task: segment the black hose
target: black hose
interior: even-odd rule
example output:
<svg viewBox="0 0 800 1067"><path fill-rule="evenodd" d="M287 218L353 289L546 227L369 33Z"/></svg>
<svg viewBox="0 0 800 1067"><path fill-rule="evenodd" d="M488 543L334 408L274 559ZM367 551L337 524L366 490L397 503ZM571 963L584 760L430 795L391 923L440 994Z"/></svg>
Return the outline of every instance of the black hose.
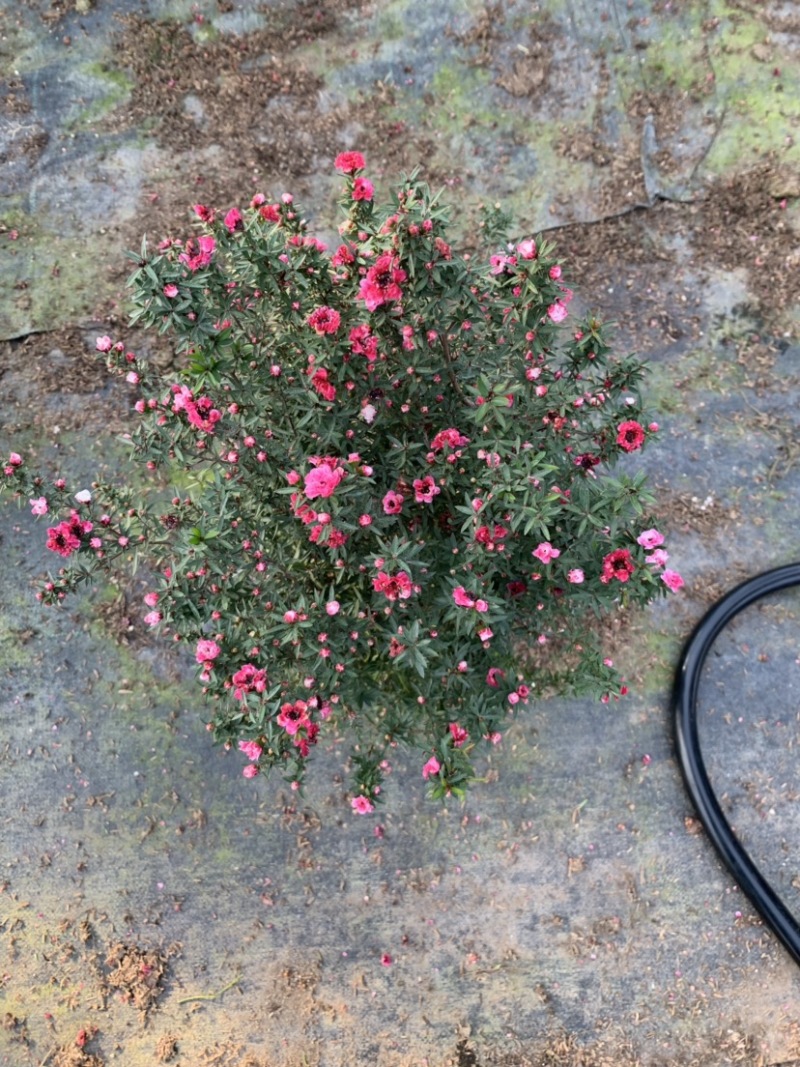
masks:
<svg viewBox="0 0 800 1067"><path fill-rule="evenodd" d="M674 690L675 731L677 752L687 790L711 841L736 882L794 959L800 966L800 925L762 875L734 834L721 809L709 781L700 749L696 713L697 698L703 664L716 638L725 626L742 610L766 595L800 584L800 562L768 571L742 583L715 604L698 624L684 649L677 671Z"/></svg>

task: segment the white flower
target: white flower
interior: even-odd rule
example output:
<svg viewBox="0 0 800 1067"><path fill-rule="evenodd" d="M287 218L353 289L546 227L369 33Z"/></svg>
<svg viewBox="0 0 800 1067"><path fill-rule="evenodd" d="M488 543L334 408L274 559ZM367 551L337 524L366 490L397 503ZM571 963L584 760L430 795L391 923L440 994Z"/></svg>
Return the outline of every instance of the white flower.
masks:
<svg viewBox="0 0 800 1067"><path fill-rule="evenodd" d="M77 502L82 504L91 502L92 496L90 490L83 490L75 494L74 498Z"/></svg>

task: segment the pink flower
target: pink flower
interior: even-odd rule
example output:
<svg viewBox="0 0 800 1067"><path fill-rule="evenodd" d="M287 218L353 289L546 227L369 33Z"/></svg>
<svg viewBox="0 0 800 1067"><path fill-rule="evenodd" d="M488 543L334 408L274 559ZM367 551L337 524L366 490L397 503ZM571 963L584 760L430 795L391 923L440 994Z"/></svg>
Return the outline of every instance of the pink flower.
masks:
<svg viewBox="0 0 800 1067"><path fill-rule="evenodd" d="M567 575L567 581L573 584L581 584L584 580L585 576L583 570L579 568L574 568L569 571Z"/></svg>
<svg viewBox="0 0 800 1067"><path fill-rule="evenodd" d="M462 434L455 428L448 428L437 433L434 437L431 443L431 450L434 452L440 451L447 447L450 449L456 449L468 444L470 439Z"/></svg>
<svg viewBox="0 0 800 1067"><path fill-rule="evenodd" d="M635 566L632 560L630 551L626 549L618 549L608 554L603 558L602 573L600 579L606 585L613 579L626 583L635 570Z"/></svg>
<svg viewBox="0 0 800 1067"><path fill-rule="evenodd" d="M482 642L486 642L490 641L493 636L493 632L490 627L486 627L479 631L478 632L478 637Z"/></svg>
<svg viewBox="0 0 800 1067"><path fill-rule="evenodd" d="M381 965L387 967L392 965L393 959L391 955L387 953L383 953L381 957Z"/></svg>
<svg viewBox="0 0 800 1067"><path fill-rule="evenodd" d="M548 542L544 542L539 544L537 548L533 550L532 555L539 559L543 564L549 564L554 559L560 557L560 550L555 548Z"/></svg>
<svg viewBox="0 0 800 1067"><path fill-rule="evenodd" d="M246 778L251 779L257 776L259 772L259 769L257 765L252 762L244 767L242 771L242 775Z"/></svg>
<svg viewBox="0 0 800 1067"><path fill-rule="evenodd" d="M333 467L326 463L322 463L310 471L304 478L304 491L307 498L312 499L320 497L325 498L332 496L344 476L344 470L340 467Z"/></svg>
<svg viewBox="0 0 800 1067"><path fill-rule="evenodd" d="M413 591L413 587L410 577L406 572L400 571L392 576L383 571L373 580L373 587L376 592L382 593L391 601L399 599L408 599Z"/></svg>
<svg viewBox="0 0 800 1067"><path fill-rule="evenodd" d="M66 558L79 548L81 543L80 538L75 529L70 523L65 521L61 523L57 527L48 529L48 538L46 547L51 550Z"/></svg>
<svg viewBox="0 0 800 1067"><path fill-rule="evenodd" d="M383 304L400 300L403 295L399 285L407 279L407 273L397 265L397 258L389 252L378 257L373 266L368 270L366 275L360 282L358 298L363 299L369 311L374 311Z"/></svg>
<svg viewBox="0 0 800 1067"><path fill-rule="evenodd" d="M32 514L37 516L47 514L49 509L46 497L42 496L34 499L30 499L31 511Z"/></svg>
<svg viewBox="0 0 800 1067"><path fill-rule="evenodd" d="M664 566L669 559L669 555L667 551L658 547L650 555L645 557L646 564L647 563L654 566Z"/></svg>
<svg viewBox="0 0 800 1067"><path fill-rule="evenodd" d="M461 607L472 608L475 606L475 601L467 592L463 586L457 586L453 591L453 599L456 605Z"/></svg>
<svg viewBox="0 0 800 1067"><path fill-rule="evenodd" d="M148 592L143 598L145 604L149 607L154 608L157 604L159 600L159 595L155 592Z"/></svg>
<svg viewBox="0 0 800 1067"><path fill-rule="evenodd" d="M220 647L215 641L207 639L200 639L197 644L195 657L197 662L208 667L214 659L218 657L221 651Z"/></svg>
<svg viewBox="0 0 800 1067"><path fill-rule="evenodd" d="M225 225L231 234L244 229L243 219L240 211L234 207L225 215L224 220Z"/></svg>
<svg viewBox="0 0 800 1067"><path fill-rule="evenodd" d="M9 456L8 464L12 467L17 467L23 465L23 459L19 454L15 452L11 452Z"/></svg>
<svg viewBox="0 0 800 1067"><path fill-rule="evenodd" d="M641 424L634 420L628 420L618 425L618 431L616 440L618 445L626 452L630 452L640 449L645 439L645 433Z"/></svg>
<svg viewBox="0 0 800 1067"><path fill-rule="evenodd" d="M331 402L336 398L336 388L330 380L328 371L324 368L320 368L311 374L311 383L313 387L326 401Z"/></svg>
<svg viewBox="0 0 800 1067"><path fill-rule="evenodd" d="M548 307L547 314L553 323L560 323L568 316L568 310L565 304L559 299Z"/></svg>
<svg viewBox="0 0 800 1067"><path fill-rule="evenodd" d="M148 613L144 616L144 623L150 627L154 627L158 625L162 619L162 612L155 610Z"/></svg>
<svg viewBox="0 0 800 1067"><path fill-rule="evenodd" d="M308 714L308 704L304 701L298 700L293 703L287 702L281 705L280 713L276 718L277 723L291 736L295 736L300 729L305 729L311 724Z"/></svg>
<svg viewBox="0 0 800 1067"><path fill-rule="evenodd" d="M179 261L183 263L193 272L206 266L210 263L216 246L215 238L208 236L201 236L197 238L190 238L185 245L185 251L179 255Z"/></svg>
<svg viewBox="0 0 800 1067"><path fill-rule="evenodd" d="M238 744L239 750L243 752L249 760L256 761L261 757L263 749L256 741L250 740L240 740Z"/></svg>
<svg viewBox="0 0 800 1067"><path fill-rule="evenodd" d="M437 775L441 769L441 765L436 757L432 756L425 764L422 769L422 777L427 780L429 777Z"/></svg>
<svg viewBox="0 0 800 1067"><path fill-rule="evenodd" d="M363 155L356 151L349 151L338 154L334 163L335 168L340 172L346 174L350 174L357 170L363 169L365 165L365 161Z"/></svg>
<svg viewBox="0 0 800 1067"><path fill-rule="evenodd" d="M382 502L384 513L388 515L400 514L404 501L403 495L391 489L383 498Z"/></svg>
<svg viewBox="0 0 800 1067"><path fill-rule="evenodd" d="M175 284L169 283L163 287L163 294L168 298L173 298L177 296L179 291L178 287Z"/></svg>
<svg viewBox="0 0 800 1067"><path fill-rule="evenodd" d="M497 667L490 667L487 673L486 681L489 686L496 688L499 686L499 682L505 677L505 671Z"/></svg>
<svg viewBox="0 0 800 1067"><path fill-rule="evenodd" d="M676 592L682 588L685 584L680 574L674 571L667 569L660 576L662 580L672 592Z"/></svg>
<svg viewBox="0 0 800 1067"><path fill-rule="evenodd" d="M374 805L369 799L369 798L363 795L359 795L352 798L351 805L354 812L360 814L368 814L374 811Z"/></svg>
<svg viewBox="0 0 800 1067"><path fill-rule="evenodd" d="M413 482L413 487L415 491L415 502L432 503L435 496L442 492L430 475L422 479L415 479Z"/></svg>
<svg viewBox="0 0 800 1067"><path fill-rule="evenodd" d="M357 201L368 200L372 200L374 195L374 186L370 181L362 177L356 177L354 181L352 196L353 200Z"/></svg>
<svg viewBox="0 0 800 1067"><path fill-rule="evenodd" d="M663 544L665 539L663 535L658 531L654 529L649 529L640 534L637 539L637 543L648 550L654 549Z"/></svg>
<svg viewBox="0 0 800 1067"><path fill-rule="evenodd" d="M538 253L535 241L532 239L525 239L517 245L516 250L522 259L528 260L532 260L536 258Z"/></svg>
<svg viewBox="0 0 800 1067"><path fill-rule="evenodd" d="M114 344L112 340L109 336L106 335L96 338L96 350L100 352L109 352Z"/></svg>
<svg viewBox="0 0 800 1067"><path fill-rule="evenodd" d="M452 738L454 747L459 748L468 740L469 736L468 732L456 722L451 722L448 727Z"/></svg>
<svg viewBox="0 0 800 1067"><path fill-rule="evenodd" d="M482 599L477 599L475 602L475 610L480 613L484 613L489 610L489 606L488 602Z"/></svg>
<svg viewBox="0 0 800 1067"><path fill-rule="evenodd" d="M340 325L341 319L340 313L334 309L327 306L322 306L315 309L307 318L307 323L314 331L320 335L336 333Z"/></svg>
<svg viewBox="0 0 800 1067"><path fill-rule="evenodd" d="M329 616L335 616L340 610L340 603L335 600L330 600L326 605L326 611Z"/></svg>

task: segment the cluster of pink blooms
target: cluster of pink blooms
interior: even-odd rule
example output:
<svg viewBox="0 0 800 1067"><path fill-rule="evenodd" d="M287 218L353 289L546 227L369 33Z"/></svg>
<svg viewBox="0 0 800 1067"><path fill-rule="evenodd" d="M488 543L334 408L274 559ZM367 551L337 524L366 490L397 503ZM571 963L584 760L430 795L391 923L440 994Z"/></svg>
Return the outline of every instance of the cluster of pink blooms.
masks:
<svg viewBox="0 0 800 1067"><path fill-rule="evenodd" d="M47 548L66 558L81 547L83 536L93 531L93 522L86 520L82 520L77 512L73 511L68 519L63 521L54 527L48 528Z"/></svg>

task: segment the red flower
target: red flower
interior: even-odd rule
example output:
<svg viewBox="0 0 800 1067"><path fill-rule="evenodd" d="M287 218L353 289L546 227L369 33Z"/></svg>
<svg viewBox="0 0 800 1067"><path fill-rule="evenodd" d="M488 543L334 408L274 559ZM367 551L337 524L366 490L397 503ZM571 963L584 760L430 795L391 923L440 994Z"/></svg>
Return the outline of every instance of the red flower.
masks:
<svg viewBox="0 0 800 1067"><path fill-rule="evenodd" d="M363 169L365 165L365 161L363 155L356 151L349 151L338 154L334 163L335 168L342 173L351 175L354 171Z"/></svg>
<svg viewBox="0 0 800 1067"><path fill-rule="evenodd" d="M307 319L307 323L314 331L320 335L337 333L341 320L340 313L334 309L326 306L321 306L314 310Z"/></svg>
<svg viewBox="0 0 800 1067"><path fill-rule="evenodd" d="M626 549L617 549L604 557L600 581L607 585L613 579L626 583L635 570L635 566L632 560L630 551Z"/></svg>
<svg viewBox="0 0 800 1067"><path fill-rule="evenodd" d="M618 426L618 431L616 440L618 445L625 451L630 452L637 450L643 445L645 438L644 428L636 420L629 420L622 423Z"/></svg>

